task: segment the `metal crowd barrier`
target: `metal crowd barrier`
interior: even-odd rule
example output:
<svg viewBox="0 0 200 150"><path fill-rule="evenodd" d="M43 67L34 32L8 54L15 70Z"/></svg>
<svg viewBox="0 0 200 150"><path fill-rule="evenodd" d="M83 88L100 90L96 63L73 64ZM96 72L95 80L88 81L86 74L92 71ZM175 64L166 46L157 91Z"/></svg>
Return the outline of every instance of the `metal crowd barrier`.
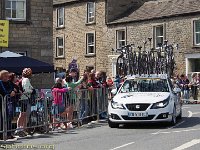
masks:
<svg viewBox="0 0 200 150"><path fill-rule="evenodd" d="M91 117L95 117L98 121L100 115L107 112L108 98L108 88L99 88L91 90L85 89L81 89L73 91L63 92L65 93L56 92L52 93L50 89L41 90L41 92L37 91L37 94L33 95L24 93L22 94L17 94L11 98L9 94L4 97L0 95L1 104L0 117L1 121L0 126L0 134L3 134L3 139L5 142L8 137L15 132L20 136L25 136L21 134L26 133L30 135L34 134L35 132L44 133L48 133L51 129L53 130L59 127L66 130L70 123L79 127L81 125L83 120ZM55 98L56 98L62 101L62 106L55 104Z"/></svg>

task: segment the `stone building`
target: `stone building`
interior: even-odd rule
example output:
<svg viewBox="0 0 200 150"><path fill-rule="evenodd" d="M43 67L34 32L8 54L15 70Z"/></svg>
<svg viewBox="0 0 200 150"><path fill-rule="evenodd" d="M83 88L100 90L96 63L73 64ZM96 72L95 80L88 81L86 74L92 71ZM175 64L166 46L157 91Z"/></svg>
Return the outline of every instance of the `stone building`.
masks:
<svg viewBox="0 0 200 150"><path fill-rule="evenodd" d="M109 74L115 75L116 59L118 55L112 52L112 48L115 49L127 44L135 44L136 46L143 45L143 41L148 39L150 36L152 39L152 46L157 48L157 44L163 42L166 38L171 43L179 46L175 53L178 74L185 73L189 76L193 72L200 72L200 11L200 0L128 0L124 1L114 0L85 0L81 1L77 0L54 0L54 61L55 65L59 68L67 68L67 65L73 57L77 57L79 65L82 70L86 68L86 66L95 68L98 70L104 70ZM95 18L92 23L88 23L88 16L91 16ZM88 50L95 49L94 54L87 54ZM145 47L150 47L149 42ZM93 37L89 36L93 33Z"/></svg>
<svg viewBox="0 0 200 150"><path fill-rule="evenodd" d="M53 0L19 0L21 1L15 0L0 0L0 19L6 19L10 21L9 38L9 48L2 48L2 52L8 50L14 52L34 58L51 64L53 63L53 45L52 41L53 37ZM38 87L42 88L43 87L50 87L53 81L53 76L49 74L44 75L36 75L37 79L33 78L33 82L36 88Z"/></svg>
<svg viewBox="0 0 200 150"><path fill-rule="evenodd" d="M152 41L152 46L156 48L158 43L163 43L164 40L168 40L170 44L174 44L175 48L175 55L177 67L177 73L182 75L182 73L186 74L190 77L193 72L200 72L200 8L200 0L148 0L137 6L133 7L129 12L125 14L120 18L114 19L107 23L108 28L107 37L109 39L106 47L109 49L114 48L118 48L123 45L130 44L135 44L135 46L143 46L143 41L148 41L149 37L153 38ZM117 55L109 55L109 62L108 66L112 66L112 68L108 68L110 73L111 71L114 76L115 74L116 59ZM150 48L150 42L145 46Z"/></svg>
<svg viewBox="0 0 200 150"><path fill-rule="evenodd" d="M54 15L53 13L54 20L53 24L54 28L53 31L54 37L53 41L54 45L54 63L57 69L58 70L67 69L69 64L74 57L78 60L78 64L82 73L85 68L91 69L95 68L99 70L105 70L108 62L107 53L105 50L107 29L105 21L105 0L90 1L68 0L54 0Z"/></svg>

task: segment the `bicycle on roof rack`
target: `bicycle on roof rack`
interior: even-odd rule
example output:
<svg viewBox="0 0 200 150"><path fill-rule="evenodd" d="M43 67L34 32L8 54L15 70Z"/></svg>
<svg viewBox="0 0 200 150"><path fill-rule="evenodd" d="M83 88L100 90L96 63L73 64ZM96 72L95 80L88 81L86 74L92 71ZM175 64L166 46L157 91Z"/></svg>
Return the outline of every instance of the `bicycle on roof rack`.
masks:
<svg viewBox="0 0 200 150"><path fill-rule="evenodd" d="M150 48L148 50L146 47L147 41L144 41L144 46L142 51L142 46L138 46L136 51L135 49L136 49L134 44L124 46L119 49L115 51L120 53L119 57L117 59L116 69L116 73L121 76L132 75L140 74L138 75L146 74L150 75L151 74L167 74L171 77L173 74L175 67L174 49L173 45L168 45L168 41L166 39L163 44L158 44L158 46L155 50L155 48L151 48L152 38L148 38L148 40L150 44Z"/></svg>

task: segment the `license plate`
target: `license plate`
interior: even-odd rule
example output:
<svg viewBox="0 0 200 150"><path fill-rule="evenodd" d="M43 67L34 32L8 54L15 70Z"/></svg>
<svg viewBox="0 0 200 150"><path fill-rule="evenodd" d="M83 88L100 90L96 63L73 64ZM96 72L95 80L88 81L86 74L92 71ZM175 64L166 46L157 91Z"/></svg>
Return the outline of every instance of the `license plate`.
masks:
<svg viewBox="0 0 200 150"><path fill-rule="evenodd" d="M128 115L130 117L147 117L148 115L148 113L146 112L129 112Z"/></svg>

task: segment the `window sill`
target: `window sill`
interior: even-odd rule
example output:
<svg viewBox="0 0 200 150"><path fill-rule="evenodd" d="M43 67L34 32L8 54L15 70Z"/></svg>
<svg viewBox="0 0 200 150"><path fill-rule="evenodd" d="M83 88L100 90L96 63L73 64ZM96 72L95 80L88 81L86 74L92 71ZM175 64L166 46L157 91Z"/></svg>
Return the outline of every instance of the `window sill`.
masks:
<svg viewBox="0 0 200 150"><path fill-rule="evenodd" d="M6 19L8 20L10 24L25 24L30 25L31 23L31 21L23 20L25 21L17 20L12 20Z"/></svg>
<svg viewBox="0 0 200 150"><path fill-rule="evenodd" d="M85 54L85 57L96 57L96 54Z"/></svg>
<svg viewBox="0 0 200 150"><path fill-rule="evenodd" d="M91 22L87 23L86 21L86 26L93 25L97 24L96 23L95 21L93 22Z"/></svg>
<svg viewBox="0 0 200 150"><path fill-rule="evenodd" d="M56 56L58 57L55 57L55 59L65 59L65 57L64 56L60 57Z"/></svg>
<svg viewBox="0 0 200 150"><path fill-rule="evenodd" d="M62 27L56 27L56 30L63 29L66 27L64 26L60 26Z"/></svg>
<svg viewBox="0 0 200 150"><path fill-rule="evenodd" d="M195 49L196 48L200 48L200 45L194 45L191 47Z"/></svg>

